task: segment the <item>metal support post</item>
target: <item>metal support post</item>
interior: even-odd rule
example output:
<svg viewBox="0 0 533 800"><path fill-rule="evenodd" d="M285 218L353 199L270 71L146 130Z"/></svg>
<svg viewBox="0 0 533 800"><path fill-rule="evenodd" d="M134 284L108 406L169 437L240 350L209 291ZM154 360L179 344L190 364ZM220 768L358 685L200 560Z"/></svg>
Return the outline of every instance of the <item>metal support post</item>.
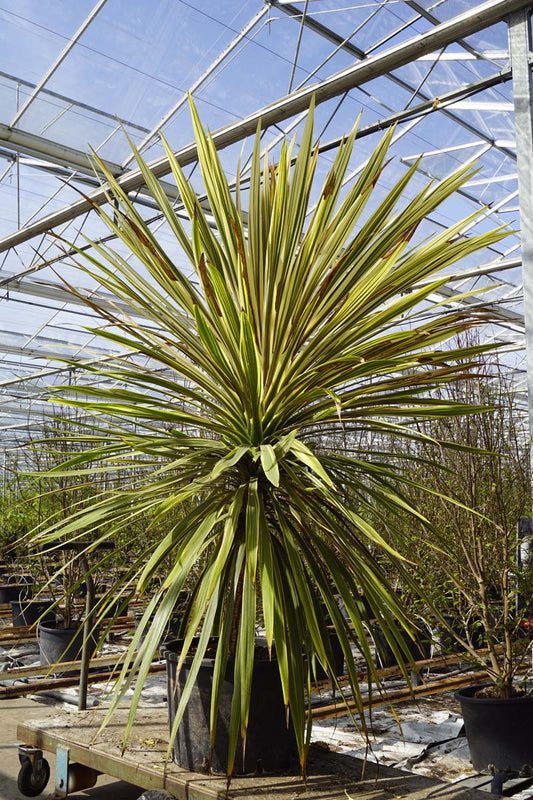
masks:
<svg viewBox="0 0 533 800"><path fill-rule="evenodd" d="M55 797L67 797L68 793L68 775L70 759L69 758L70 753L68 748L58 744L56 751L56 770L55 793Z"/></svg>
<svg viewBox="0 0 533 800"><path fill-rule="evenodd" d="M79 558L80 564L84 573L86 589L86 599L85 618L83 628L83 641L81 657L79 688L79 693L78 710L82 711L87 709L87 697L89 666L92 653L93 645L92 637L95 618L94 606L95 600L95 589L94 582L85 553L82 553Z"/></svg>
<svg viewBox="0 0 533 800"><path fill-rule="evenodd" d="M515 598L517 615L530 621L533 614L533 602L531 578L533 571L533 517L529 516L519 518L517 528L516 570L515 581Z"/></svg>
<svg viewBox="0 0 533 800"><path fill-rule="evenodd" d="M532 78L530 62L531 38L531 8L515 12L509 18L509 41L513 79L513 90L515 121L522 251L524 304L528 398L530 441L533 442L533 133ZM533 467L533 448L530 444L530 459Z"/></svg>

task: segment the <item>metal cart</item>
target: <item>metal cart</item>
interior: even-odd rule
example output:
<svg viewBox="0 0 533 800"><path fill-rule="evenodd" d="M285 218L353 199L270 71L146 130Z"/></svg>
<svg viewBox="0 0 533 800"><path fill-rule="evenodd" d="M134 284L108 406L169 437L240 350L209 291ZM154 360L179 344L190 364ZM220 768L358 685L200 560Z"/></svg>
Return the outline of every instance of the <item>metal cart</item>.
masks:
<svg viewBox="0 0 533 800"><path fill-rule="evenodd" d="M426 800L429 794L437 793L439 800L487 800L487 794L474 789L464 789L432 779L381 766L378 772L373 764L368 764L362 781L362 761L314 746L310 755L310 773L305 785L298 773L289 776L262 775L233 778L228 791L225 777L203 775L186 771L165 760L168 741L168 726L165 708L142 708L138 712L138 716L127 748L123 754L121 742L128 711L120 709L102 733L97 733L104 716L104 711L64 712L44 720L29 721L18 726L20 769L18 785L22 794L33 798L44 791L51 772L43 753L56 753L55 792L49 797L65 799L70 793L94 786L100 774L105 774L138 786L142 789L156 789L165 790L180 800L264 800L346 800L347 795L356 800L409 796L409 800Z"/></svg>

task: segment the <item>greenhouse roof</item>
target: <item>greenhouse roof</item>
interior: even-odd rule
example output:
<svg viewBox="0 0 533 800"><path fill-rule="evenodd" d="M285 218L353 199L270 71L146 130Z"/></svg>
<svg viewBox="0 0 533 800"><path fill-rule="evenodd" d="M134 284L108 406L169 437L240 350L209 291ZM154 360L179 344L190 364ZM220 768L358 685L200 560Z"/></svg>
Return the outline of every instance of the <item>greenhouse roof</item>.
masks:
<svg viewBox="0 0 533 800"><path fill-rule="evenodd" d="M134 141L160 178L180 214L179 195L171 179L159 132L163 133L194 183L197 177L187 94L192 93L203 122L213 131L228 175L233 178L239 156L245 171L255 129L261 125L264 143L275 153L284 137L300 130L312 97L316 99L316 135L321 141L319 170L325 171L339 142L361 116L351 176L355 177L385 129L396 123L392 161L383 179L391 184L406 166L419 159L413 190L471 161L478 169L453 202L446 204L428 220L424 236L447 227L479 208L482 212L470 228L475 232L506 224L512 233L500 243L460 264L439 293L444 302L458 292L470 293L460 302L489 305L493 321L483 334L504 344L516 387L525 400L527 385L522 259L529 263L533 212L530 81L528 1L510 0L302 0L298 2L250 0L98 0L4 0L0 7L0 108L0 426L3 448L10 448L40 430L51 384L76 379L75 362L96 362L111 355L87 328L99 323L82 302L67 291L68 283L89 294L97 289L72 264L68 243L84 246L84 237L97 240L106 231L90 203L105 203L105 194L86 155L94 149L164 239L170 237L142 183L127 138Z"/></svg>

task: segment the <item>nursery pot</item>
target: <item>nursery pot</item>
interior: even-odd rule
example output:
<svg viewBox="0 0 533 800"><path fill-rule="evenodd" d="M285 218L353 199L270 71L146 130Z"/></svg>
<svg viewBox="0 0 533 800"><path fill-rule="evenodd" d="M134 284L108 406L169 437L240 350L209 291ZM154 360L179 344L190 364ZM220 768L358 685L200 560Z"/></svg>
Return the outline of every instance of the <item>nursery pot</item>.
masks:
<svg viewBox="0 0 533 800"><path fill-rule="evenodd" d="M41 622L44 624L55 622L55 612L50 610L55 600L43 598L34 600L12 600L11 603L13 626L17 627L33 625L42 617Z"/></svg>
<svg viewBox="0 0 533 800"><path fill-rule="evenodd" d="M376 646L376 663L379 668L385 668L399 665L398 661L383 632L378 625L373 625L372 633ZM431 640L429 630L426 635L414 641L404 629L400 629L400 634L404 642L413 661L421 660L429 658L431 654ZM406 664L408 660L406 656Z"/></svg>
<svg viewBox="0 0 533 800"><path fill-rule="evenodd" d="M344 653L338 635L332 631L329 635L334 664L334 675L339 676L343 674L344 668ZM315 658L315 681L321 681L326 679L329 677L325 668L319 660Z"/></svg>
<svg viewBox="0 0 533 800"><path fill-rule="evenodd" d="M519 771L526 765L533 767L533 696L508 698L475 698L474 694L488 684L480 684L458 689L454 696L460 702L472 763L475 769L480 772L487 771L491 764L498 771L510 770Z"/></svg>
<svg viewBox="0 0 533 800"><path fill-rule="evenodd" d="M122 608L123 599L118 599L109 605L108 605L102 618L103 619L113 618L121 616L126 616L128 612L128 605ZM99 598L97 595L96 601L101 600L101 595Z"/></svg>
<svg viewBox="0 0 533 800"><path fill-rule="evenodd" d="M55 623L51 622L44 624L39 622L37 630L41 665L56 664L80 659L84 639L83 622L76 628L61 628ZM97 630L91 634L91 651L95 651L99 636ZM69 671L53 670L62 674L69 674Z"/></svg>
<svg viewBox="0 0 533 800"><path fill-rule="evenodd" d="M463 622L450 615L444 615L444 619L451 629L451 631L443 626L436 628L433 632L433 640L438 653L445 654L450 654L460 652L462 648L458 641L454 638L452 631L466 641L469 637L475 649L479 649L485 646L484 634L479 624L471 623L469 628L470 638L467 634L467 631Z"/></svg>
<svg viewBox="0 0 533 800"><path fill-rule="evenodd" d="M437 653L442 654L451 654L456 653L462 650L461 646L454 637L453 632L464 639L466 638L466 633L465 628L462 622L451 615L446 614L442 616L449 629L443 625L438 625L433 629L432 634L433 642Z"/></svg>
<svg viewBox="0 0 533 800"><path fill-rule="evenodd" d="M26 583L9 583L0 585L0 604L10 603L12 601L25 600L31 597L32 591L31 587Z"/></svg>
<svg viewBox="0 0 533 800"><path fill-rule="evenodd" d="M329 633L329 638L333 659L333 675L338 676L342 675L344 670L344 654L338 634L330 628ZM315 667L313 676L313 680L320 681L330 678L325 666L315 657ZM325 603L321 603L321 610L323 618L328 626L332 626L332 620ZM349 618L345 607L342 603L341 613L347 618ZM361 604L363 600L363 596L361 594ZM336 598L337 605L340 601Z"/></svg>
<svg viewBox="0 0 533 800"><path fill-rule="evenodd" d="M179 629L183 619L185 606L190 596L188 592L182 592L179 596L161 637L158 647L159 649L167 642L175 639L179 634ZM147 634L149 631L149 627L156 614L156 609L151 613L149 625L143 629L143 632L139 641L138 648L142 647ZM139 611L134 613L134 620L135 628L137 628L143 616L143 612Z"/></svg>
<svg viewBox="0 0 533 800"><path fill-rule="evenodd" d="M287 722L277 661L274 656L269 660L266 640L256 640L256 652L253 671L251 702L244 765L242 751L242 742L238 743L235 764L235 774L286 770L292 765L296 750L296 743L292 727ZM220 700L214 749L210 753L209 721L214 662L214 645L208 652L213 654L203 660L173 746L174 761L180 766L195 772L222 772L227 770L228 737L233 689L233 663L229 661ZM164 655L167 663L167 678L170 728L172 727L179 701L193 661L193 655L188 655L178 676L177 668L181 647L181 640L175 640L167 643Z"/></svg>
<svg viewBox="0 0 533 800"><path fill-rule="evenodd" d="M35 581L32 575L28 573L19 573L10 575L7 579L7 583L23 584L32 586L35 582Z"/></svg>

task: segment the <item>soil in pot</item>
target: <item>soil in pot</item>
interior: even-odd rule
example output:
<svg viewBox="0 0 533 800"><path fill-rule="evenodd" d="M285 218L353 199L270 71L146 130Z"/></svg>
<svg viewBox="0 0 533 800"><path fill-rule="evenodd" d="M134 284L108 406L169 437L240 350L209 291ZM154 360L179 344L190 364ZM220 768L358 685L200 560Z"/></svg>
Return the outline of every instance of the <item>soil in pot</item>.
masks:
<svg viewBox="0 0 533 800"><path fill-rule="evenodd" d="M50 598L43 598L34 600L15 600L11 601L13 626L17 627L33 625L41 618L42 624L55 623L55 612L50 610L54 604L54 600Z"/></svg>
<svg viewBox="0 0 533 800"><path fill-rule="evenodd" d="M235 774L263 772L277 772L289 769L297 762L296 743L292 727L287 725L277 661L274 656L270 661L265 640L257 640L252 685L252 694L244 765L242 751L242 742L238 744L235 766ZM203 661L173 747L174 761L179 765L195 772L225 772L227 767L228 736L233 688L233 664L229 663L221 695L214 750L210 753L209 720L213 673L215 659L210 657ZM171 729L179 702L193 659L192 655L187 657L179 675L176 674L181 646L181 641L167 642L166 652L169 713L169 720Z"/></svg>
<svg viewBox="0 0 533 800"><path fill-rule="evenodd" d="M376 647L376 663L379 668L384 668L398 665L398 661L387 640L383 632L379 626L374 625L372 629L372 633ZM419 639L414 641L405 630L401 629L400 633L407 647L413 661L423 660L429 658L431 654L431 636L429 631L423 632ZM408 663L407 657L405 663Z"/></svg>
<svg viewBox="0 0 533 800"><path fill-rule="evenodd" d="M45 624L39 623L37 630L41 665L58 664L62 662L80 660L83 643L83 624L75 628L64 628L53 622ZM97 631L91 635L91 651L96 650L99 636ZM55 669L56 674L70 674L67 670Z"/></svg>
<svg viewBox="0 0 533 800"><path fill-rule="evenodd" d="M480 772L487 772L491 764L499 771L510 770L519 771L526 765L533 767L533 696L526 695L509 698L485 697L475 697L477 693L483 690L486 685L474 685L457 690L455 698L460 702L472 763L475 769Z"/></svg>

